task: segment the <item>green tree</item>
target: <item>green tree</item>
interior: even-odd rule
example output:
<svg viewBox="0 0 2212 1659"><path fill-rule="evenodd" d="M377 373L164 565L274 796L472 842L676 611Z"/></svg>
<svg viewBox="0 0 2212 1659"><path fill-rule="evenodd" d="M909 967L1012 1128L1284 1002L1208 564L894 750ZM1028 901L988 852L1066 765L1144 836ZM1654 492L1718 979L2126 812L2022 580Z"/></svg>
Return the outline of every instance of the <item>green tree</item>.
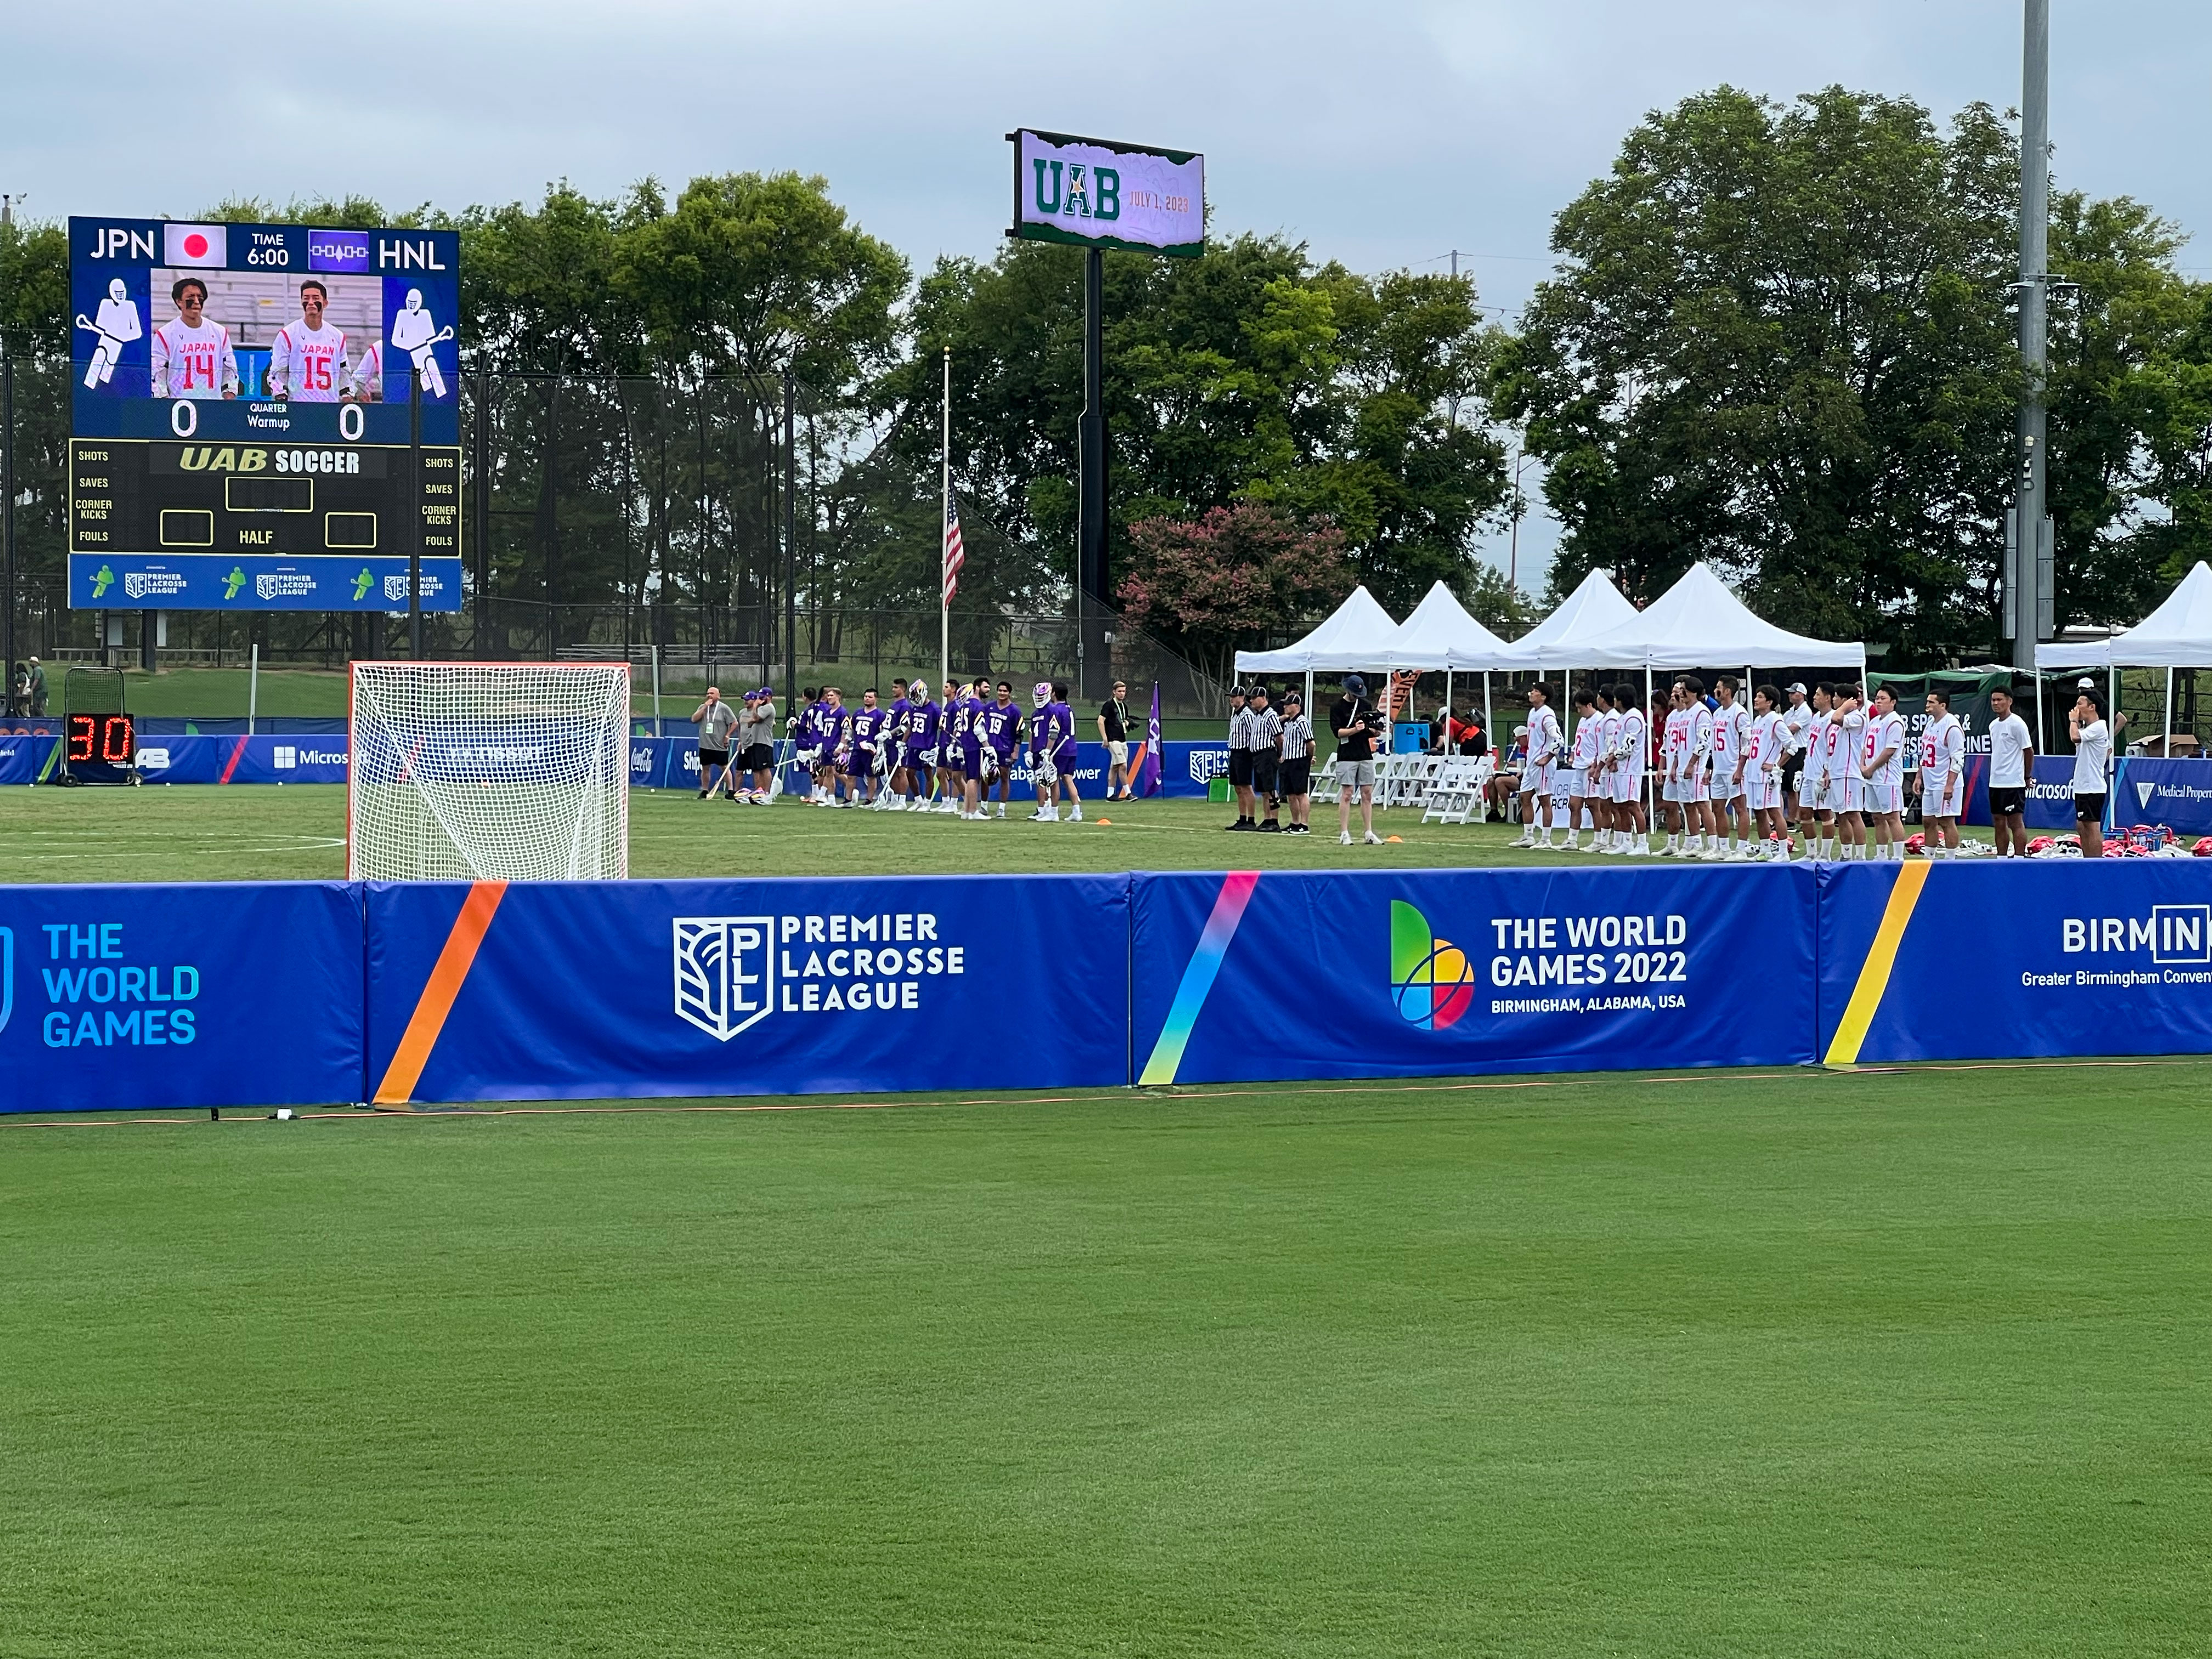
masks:
<svg viewBox="0 0 2212 1659"><path fill-rule="evenodd" d="M1771 620L1810 633L1884 641L1920 657L1990 644L2001 508L2008 495L2018 365L2008 312L2017 168L2011 135L1990 109L1975 105L1942 132L1917 104L1832 88L1784 106L1725 87L1650 117L1630 135L1614 167L1559 216L1553 245L1570 263L1524 308L1522 332L1499 353L1494 386L1503 412L1527 421L1528 449L1548 463L1547 495L1567 530L1553 577L1564 590L1594 567L1609 568L1632 597L1648 599L1697 559L1711 561Z"/></svg>

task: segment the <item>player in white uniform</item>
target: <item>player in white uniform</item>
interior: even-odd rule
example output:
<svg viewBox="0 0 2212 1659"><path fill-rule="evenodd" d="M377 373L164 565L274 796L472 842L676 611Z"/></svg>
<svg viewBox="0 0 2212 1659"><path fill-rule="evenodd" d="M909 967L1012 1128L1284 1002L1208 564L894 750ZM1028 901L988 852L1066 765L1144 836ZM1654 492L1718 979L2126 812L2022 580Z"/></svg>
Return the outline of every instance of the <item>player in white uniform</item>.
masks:
<svg viewBox="0 0 2212 1659"><path fill-rule="evenodd" d="M1711 714L1713 732L1711 798L1714 835L1727 842L1726 853L1732 856L1749 851L1753 837L1752 821L1741 799L1741 759L1750 722L1748 713L1738 701L1738 683L1730 676L1721 676L1715 682L1715 696L1720 707Z"/></svg>
<svg viewBox="0 0 2212 1659"><path fill-rule="evenodd" d="M1737 856L1747 860L1787 862L1790 852L1782 770L1788 747L1787 730L1777 705L1780 693L1767 684L1754 691L1752 716L1737 771L1742 784L1744 801L1760 840Z"/></svg>
<svg viewBox="0 0 2212 1659"><path fill-rule="evenodd" d="M1520 802L1524 832L1515 846L1526 848L1538 846L1536 812L1543 812L1541 847L1552 847L1551 799L1555 781L1554 770L1560 751L1560 734L1557 719L1549 707L1549 687L1540 681L1528 688L1527 697L1531 711L1528 724L1527 757L1522 780Z"/></svg>
<svg viewBox="0 0 2212 1659"><path fill-rule="evenodd" d="M1679 682L1685 689L1687 739L1685 805L1692 830L1683 856L1714 860L1723 856L1718 816L1711 799L1711 768L1715 724L1712 713L1705 702L1703 681L1692 675Z"/></svg>
<svg viewBox="0 0 2212 1659"><path fill-rule="evenodd" d="M310 277L301 284L301 318L279 330L271 344L266 385L270 398L313 403L339 402L346 379L347 337L342 330L324 322L328 294L324 283Z"/></svg>
<svg viewBox="0 0 2212 1659"><path fill-rule="evenodd" d="M151 396L204 400L236 398L240 393L240 381L233 344L227 328L204 317L208 289L200 278L179 278L172 289L179 316L155 331L151 342L149 373Z"/></svg>
<svg viewBox="0 0 2212 1659"><path fill-rule="evenodd" d="M383 394L383 343L380 340L371 340L351 370L341 394L342 400L360 403L381 402Z"/></svg>
<svg viewBox="0 0 2212 1659"><path fill-rule="evenodd" d="M1960 721L1950 712L1947 693L1931 689L1924 702L1928 720L1920 737L1920 774L1923 820L1933 831L1924 844L1929 858L1953 858L1960 844L1958 821L1963 811L1965 781L1965 734Z"/></svg>
<svg viewBox="0 0 2212 1659"><path fill-rule="evenodd" d="M1833 812L1831 762L1838 729L1832 710L1833 686L1821 681L1812 690L1809 719L1802 732L1804 762L1799 775L1797 805L1800 833L1808 858L1826 859L1832 851Z"/></svg>
<svg viewBox="0 0 2212 1659"><path fill-rule="evenodd" d="M1609 777L1617 826L1615 840L1609 850L1616 854L1649 855L1649 823L1642 793L1649 759L1649 726L1632 686L1625 683L1613 687L1613 699L1618 714L1618 726L1610 729L1608 749L1611 764Z"/></svg>
<svg viewBox="0 0 2212 1659"><path fill-rule="evenodd" d="M89 390L109 381L125 346L143 337L143 326L136 301L131 299L125 282L118 276L109 283L108 296L100 302L94 319L88 320L80 314L76 319L77 327L95 332L99 336L82 383Z"/></svg>
<svg viewBox="0 0 2212 1659"><path fill-rule="evenodd" d="M1668 834L1662 856L1678 856L1687 843L1687 810L1684 792L1689 727L1686 691L1679 682L1669 688L1666 711L1661 725L1660 796Z"/></svg>
<svg viewBox="0 0 2212 1659"><path fill-rule="evenodd" d="M1610 854L1620 849L1625 839L1624 819L1613 804L1613 777L1622 712L1614 694L1618 688L1602 685L1597 688L1598 729L1589 793L1590 804L1600 827L1594 843L1597 851Z"/></svg>
<svg viewBox="0 0 2212 1659"><path fill-rule="evenodd" d="M1863 860L1868 854L1868 841L1863 815L1864 781L1862 774L1863 743L1869 718L1862 702L1863 689L1855 682L1838 685L1831 744L1831 794L1836 815L1839 858L1845 860Z"/></svg>
<svg viewBox="0 0 2212 1659"><path fill-rule="evenodd" d="M1894 693L1887 685L1875 693L1874 714L1867 720L1862 742L1864 813L1872 823L1878 860L1893 862L1901 858L1904 836L1902 820L1903 769L1907 735L1904 719L1896 714Z"/></svg>
<svg viewBox="0 0 2212 1659"><path fill-rule="evenodd" d="M1566 850L1579 850L1579 835L1585 808L1593 809L1593 850L1601 850L1605 830L1602 802L1592 787L1593 771L1599 761L1602 714L1599 707L1599 694L1590 688L1574 694L1577 719L1564 771L1568 799Z"/></svg>

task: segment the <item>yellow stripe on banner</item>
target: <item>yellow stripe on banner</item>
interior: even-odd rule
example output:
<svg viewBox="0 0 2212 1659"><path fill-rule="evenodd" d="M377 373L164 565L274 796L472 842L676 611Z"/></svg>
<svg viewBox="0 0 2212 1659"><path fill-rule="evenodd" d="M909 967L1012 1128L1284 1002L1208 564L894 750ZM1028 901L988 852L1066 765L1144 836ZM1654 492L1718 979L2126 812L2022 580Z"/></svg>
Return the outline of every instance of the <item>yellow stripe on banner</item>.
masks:
<svg viewBox="0 0 2212 1659"><path fill-rule="evenodd" d="M1830 1066L1854 1065L1887 987L1899 949L1932 866L1926 860L1901 863L1874 940L1860 971L1854 990L1824 1061Z"/></svg>

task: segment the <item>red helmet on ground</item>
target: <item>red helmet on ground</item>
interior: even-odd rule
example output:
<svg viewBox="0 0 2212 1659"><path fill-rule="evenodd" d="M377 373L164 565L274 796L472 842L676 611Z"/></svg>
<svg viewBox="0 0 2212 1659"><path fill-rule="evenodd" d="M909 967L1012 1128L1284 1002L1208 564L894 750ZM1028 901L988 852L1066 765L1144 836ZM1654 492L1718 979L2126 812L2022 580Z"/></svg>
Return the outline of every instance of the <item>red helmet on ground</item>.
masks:
<svg viewBox="0 0 2212 1659"><path fill-rule="evenodd" d="M1907 853L1917 854L1924 854L1926 841L1924 832L1912 834L1905 842L1905 848Z"/></svg>
<svg viewBox="0 0 2212 1659"><path fill-rule="evenodd" d="M2212 856L2212 835L2198 838L2191 848L2193 856L2203 857Z"/></svg>
<svg viewBox="0 0 2212 1659"><path fill-rule="evenodd" d="M2031 839L2028 844L2028 851L2031 855L2042 854L2051 851L2054 844L2052 837L2046 836L2039 836Z"/></svg>

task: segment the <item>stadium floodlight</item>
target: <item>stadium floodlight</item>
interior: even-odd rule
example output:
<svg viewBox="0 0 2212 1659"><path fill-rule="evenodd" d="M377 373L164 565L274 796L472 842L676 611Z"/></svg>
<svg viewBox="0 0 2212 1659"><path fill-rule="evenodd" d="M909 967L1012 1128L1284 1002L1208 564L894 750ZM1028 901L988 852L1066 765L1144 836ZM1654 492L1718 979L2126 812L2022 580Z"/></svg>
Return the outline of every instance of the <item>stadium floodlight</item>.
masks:
<svg viewBox="0 0 2212 1659"><path fill-rule="evenodd" d="M363 661L352 665L348 815L348 877L363 881L621 879L628 875L629 667L627 664L516 664Z"/></svg>

